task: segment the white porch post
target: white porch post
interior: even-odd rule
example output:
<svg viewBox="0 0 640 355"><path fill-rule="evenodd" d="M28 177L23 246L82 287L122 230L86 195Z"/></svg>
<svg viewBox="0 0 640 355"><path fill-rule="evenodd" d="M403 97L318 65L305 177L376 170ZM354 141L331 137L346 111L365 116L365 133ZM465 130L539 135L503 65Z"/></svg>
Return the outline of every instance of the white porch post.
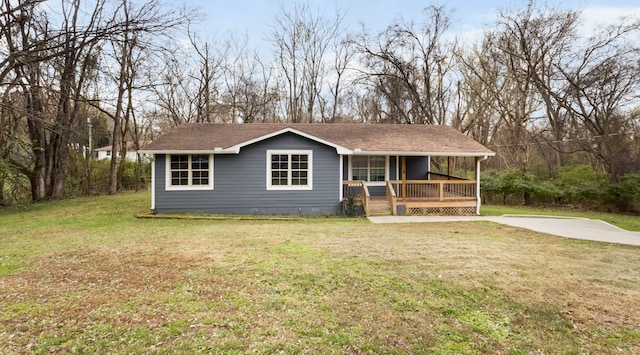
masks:
<svg viewBox="0 0 640 355"><path fill-rule="evenodd" d="M156 175L155 171L156 167L156 154L153 154L151 161L151 210L155 212L155 204L156 190L155 185L156 179Z"/></svg>
<svg viewBox="0 0 640 355"><path fill-rule="evenodd" d="M344 159L344 155L339 155L339 202L343 202L343 183L342 185L343 177Z"/></svg>
<svg viewBox="0 0 640 355"><path fill-rule="evenodd" d="M476 170L475 174L476 186L476 193L477 197L476 206L476 215L480 215L481 202L480 185L480 162L485 160L488 159L488 156L481 157L483 158L477 157L475 158L476 162Z"/></svg>

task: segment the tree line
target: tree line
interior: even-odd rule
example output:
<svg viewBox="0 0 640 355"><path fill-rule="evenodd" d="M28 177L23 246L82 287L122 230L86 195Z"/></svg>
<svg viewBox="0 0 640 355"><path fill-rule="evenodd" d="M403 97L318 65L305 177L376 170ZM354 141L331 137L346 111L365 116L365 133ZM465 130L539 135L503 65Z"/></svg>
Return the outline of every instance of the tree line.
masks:
<svg viewBox="0 0 640 355"><path fill-rule="evenodd" d="M606 174L614 185L625 175L640 172L640 19L631 17L597 27L584 25L583 12L550 7L531 1L497 12L494 23L476 40L465 39L452 31L453 12L445 6L427 6L415 20L397 19L379 32L363 26L358 30L349 29L344 11L325 12L305 2L278 9L266 37L269 53L252 48L247 37L237 34L211 38L194 30L203 19L195 9L167 6L158 1L100 0L89 3L78 0L0 0L0 201L24 199L25 190L33 202L82 193L96 193L95 162L88 158L90 128L96 144L114 146L103 192L115 193L125 186L127 141L135 148L182 122L275 122L423 124L452 125L498 153L486 164L491 169L515 171L526 181L533 173L552 180L567 166L585 164ZM525 192L522 197L527 204L531 195ZM134 169L143 171L141 161ZM70 176L76 180L70 189Z"/></svg>

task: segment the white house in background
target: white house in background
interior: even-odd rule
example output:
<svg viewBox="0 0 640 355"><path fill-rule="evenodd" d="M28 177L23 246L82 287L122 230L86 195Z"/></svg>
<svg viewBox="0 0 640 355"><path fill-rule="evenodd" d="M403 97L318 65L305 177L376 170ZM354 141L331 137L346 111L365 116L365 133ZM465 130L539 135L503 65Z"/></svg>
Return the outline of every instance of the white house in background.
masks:
<svg viewBox="0 0 640 355"><path fill-rule="evenodd" d="M97 155L97 159L101 160L104 159L111 159L113 150L112 145L101 147L93 150ZM138 152L135 148L134 141L127 141L127 146L126 159L130 161L136 161L137 159ZM143 158L150 158L149 154L141 153ZM140 143L140 147L143 148L146 143ZM121 151L118 151L118 157L122 156L121 155Z"/></svg>

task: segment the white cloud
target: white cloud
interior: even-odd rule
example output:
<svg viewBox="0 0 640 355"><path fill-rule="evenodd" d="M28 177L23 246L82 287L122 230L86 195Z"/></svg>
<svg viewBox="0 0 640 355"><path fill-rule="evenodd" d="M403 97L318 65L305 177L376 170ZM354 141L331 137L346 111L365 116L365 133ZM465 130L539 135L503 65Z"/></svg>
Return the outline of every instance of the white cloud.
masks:
<svg viewBox="0 0 640 355"><path fill-rule="evenodd" d="M631 17L640 20L640 7L587 7L582 12L582 17L584 22L584 26L588 28L593 28L604 25L616 24L619 23L620 19L624 17Z"/></svg>

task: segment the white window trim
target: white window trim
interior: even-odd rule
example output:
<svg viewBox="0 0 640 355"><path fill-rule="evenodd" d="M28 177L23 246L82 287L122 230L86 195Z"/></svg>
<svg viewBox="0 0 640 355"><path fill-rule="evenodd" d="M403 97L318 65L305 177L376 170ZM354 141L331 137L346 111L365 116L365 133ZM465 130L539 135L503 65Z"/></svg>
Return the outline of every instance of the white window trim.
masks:
<svg viewBox="0 0 640 355"><path fill-rule="evenodd" d="M175 186L171 184L171 155L186 155L190 156L197 155L207 155L205 154L167 154L165 163L166 167L165 180L165 189L169 191L181 191L214 190L214 181L213 177L214 171L214 163L213 154L208 154L209 160L209 178L208 185L181 185ZM191 173L191 164L189 164L189 170ZM188 180L191 184L191 175Z"/></svg>
<svg viewBox="0 0 640 355"><path fill-rule="evenodd" d="M267 150L266 155L266 190L283 190L296 191L313 190L313 150ZM307 175L308 185L272 185L271 178L271 159L272 155L285 155L283 154L292 155L300 154L308 156L308 177ZM287 176L291 179L291 173Z"/></svg>
<svg viewBox="0 0 640 355"><path fill-rule="evenodd" d="M389 156L385 156L385 176L384 181L376 182L366 182L368 186L386 186L386 181L389 180ZM353 175L352 168L353 170L353 166L352 159L353 155L349 155L348 164L348 179L352 179ZM366 155L357 155L360 156L376 156L374 155L368 154Z"/></svg>

